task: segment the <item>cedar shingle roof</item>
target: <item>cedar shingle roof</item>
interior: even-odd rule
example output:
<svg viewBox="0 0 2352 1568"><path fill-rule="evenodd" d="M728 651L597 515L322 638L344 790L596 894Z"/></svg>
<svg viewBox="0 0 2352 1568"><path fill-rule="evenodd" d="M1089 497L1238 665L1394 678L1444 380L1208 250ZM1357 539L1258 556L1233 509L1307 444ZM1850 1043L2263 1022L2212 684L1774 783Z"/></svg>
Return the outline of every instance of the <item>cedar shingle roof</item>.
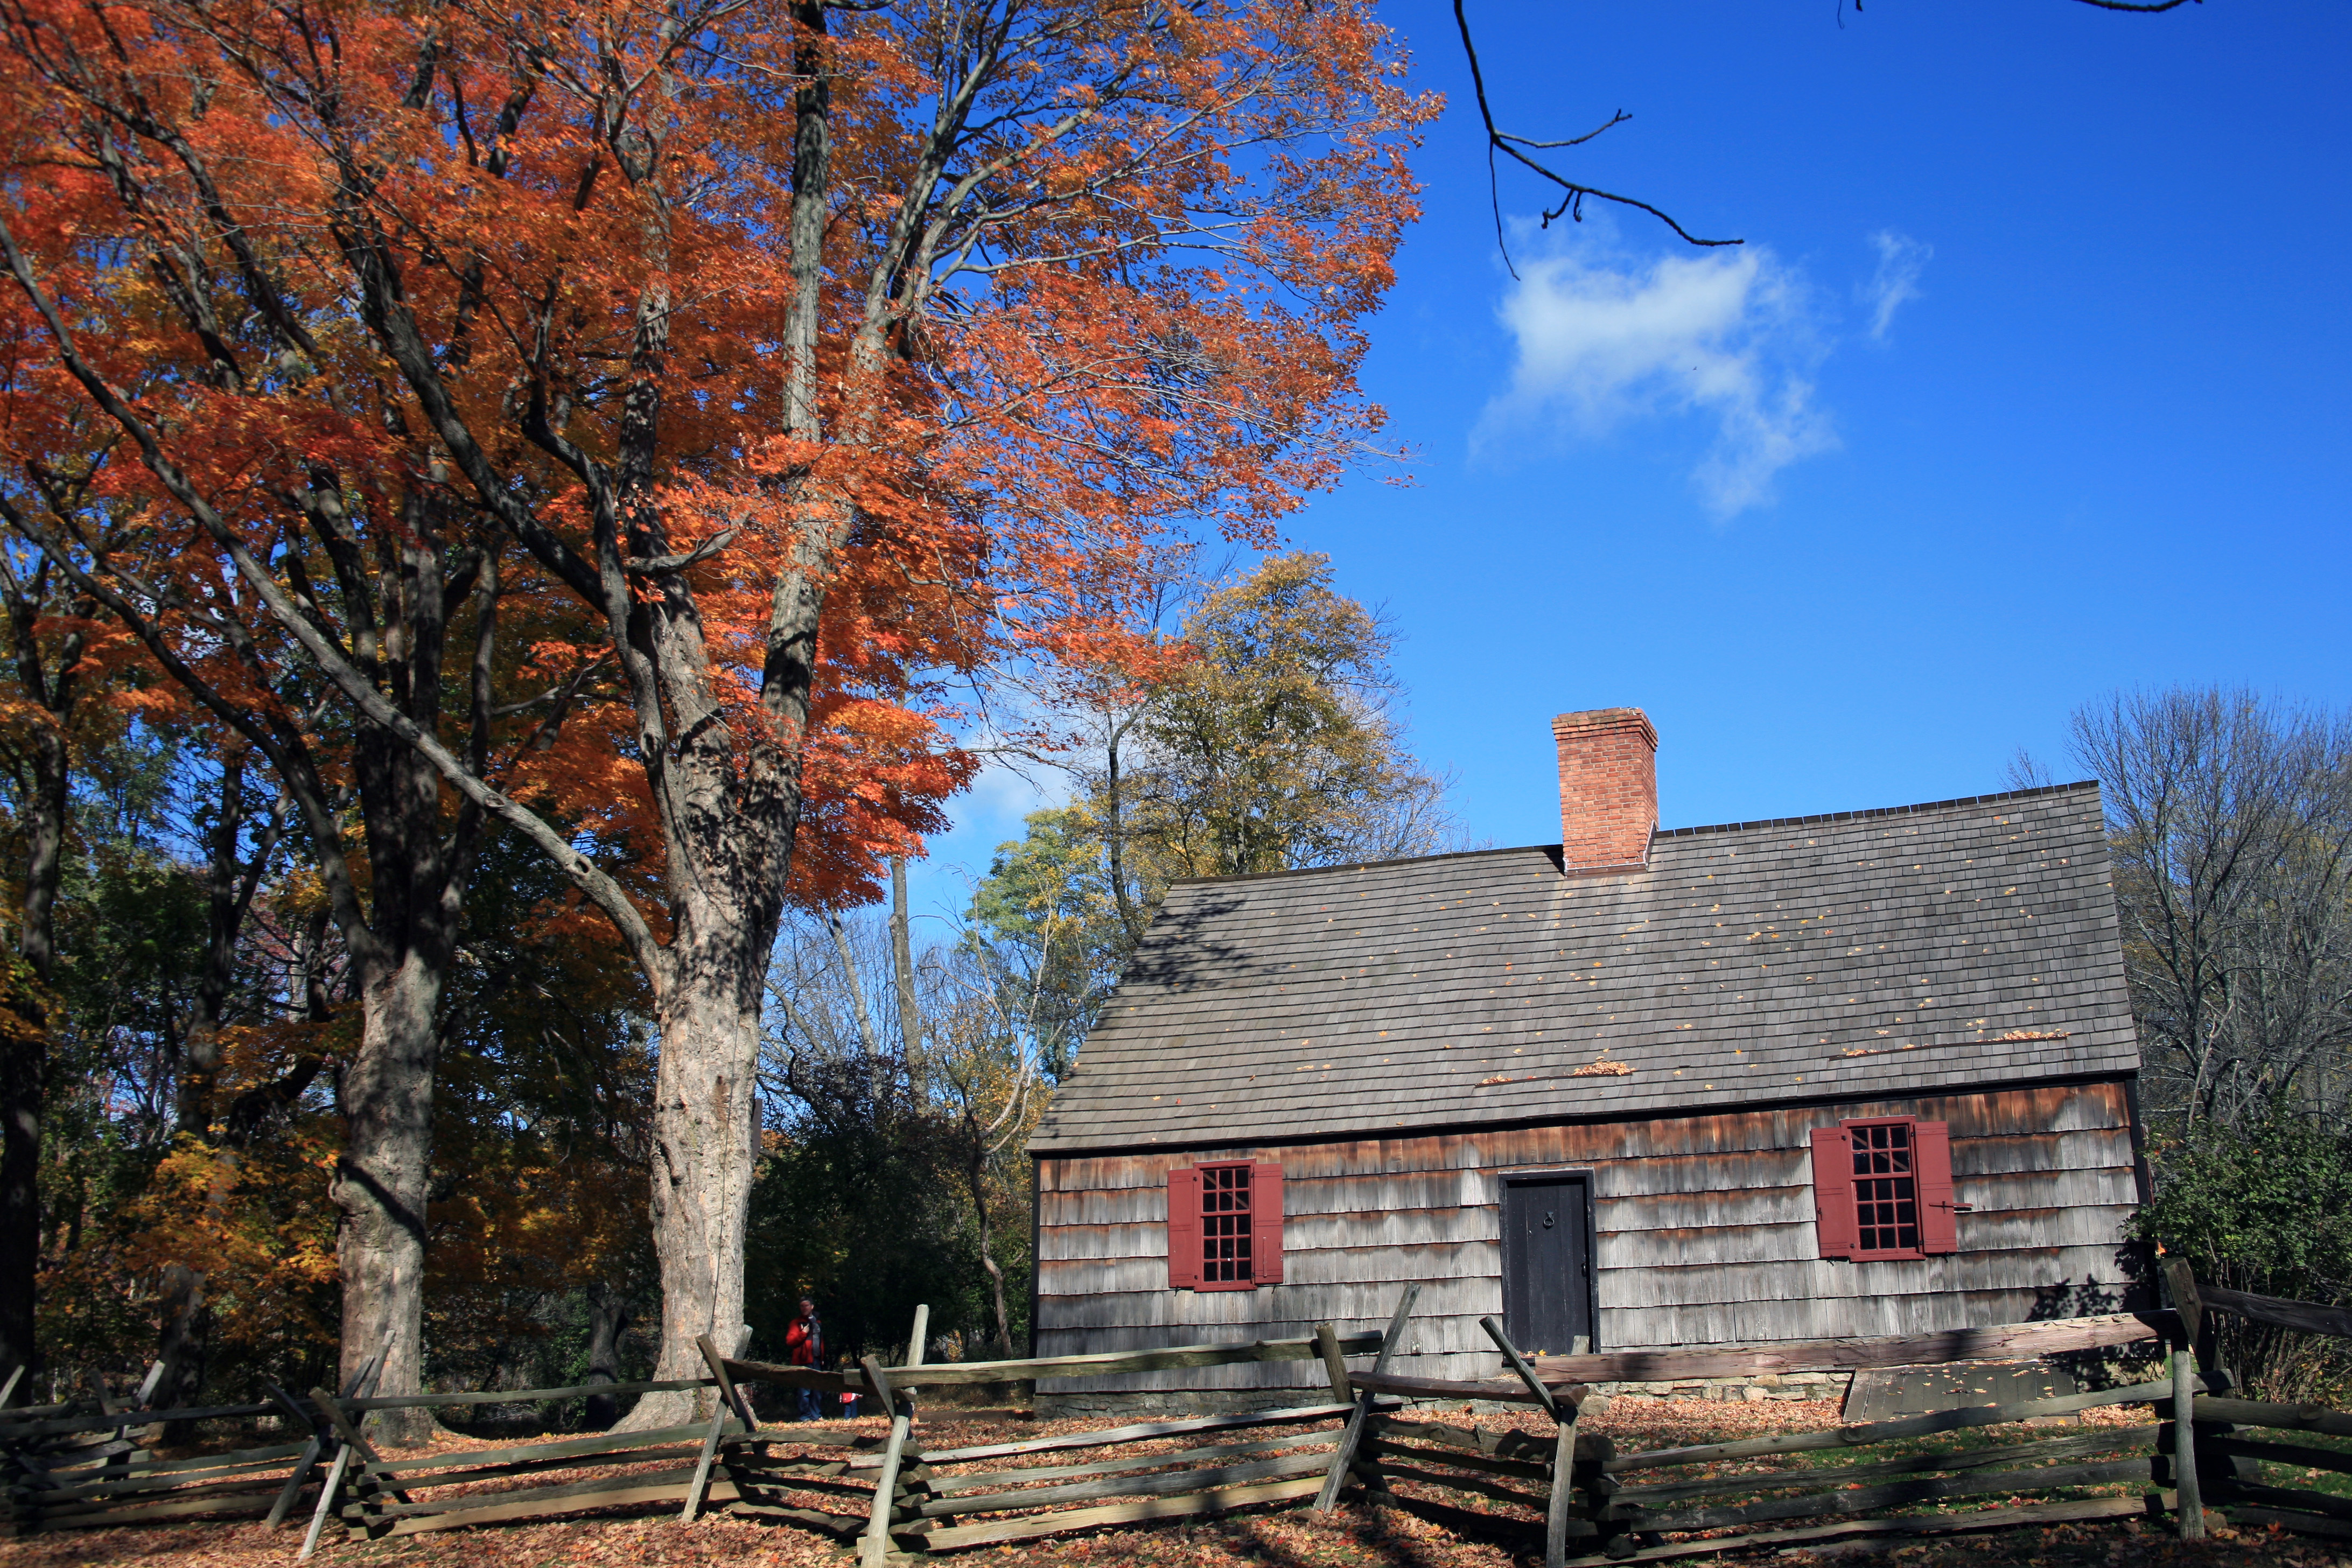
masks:
<svg viewBox="0 0 2352 1568"><path fill-rule="evenodd" d="M1550 846L1177 884L1029 1146L1036 1152L1220 1145L1481 1124L1654 1114L2137 1072L2139 1056L2127 1005L2097 787L2085 784L1882 811L1675 830L1654 839L1647 870L1565 877ZM1604 1056L1631 1072L1576 1075Z"/></svg>

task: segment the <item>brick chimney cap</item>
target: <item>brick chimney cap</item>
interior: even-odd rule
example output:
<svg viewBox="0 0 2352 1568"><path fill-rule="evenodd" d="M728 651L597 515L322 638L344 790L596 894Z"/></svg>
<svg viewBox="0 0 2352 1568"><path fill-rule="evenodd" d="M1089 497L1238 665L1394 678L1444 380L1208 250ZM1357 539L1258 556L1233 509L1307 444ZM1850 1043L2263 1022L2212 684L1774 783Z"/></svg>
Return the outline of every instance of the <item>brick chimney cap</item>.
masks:
<svg viewBox="0 0 2352 1568"><path fill-rule="evenodd" d="M1638 708L1618 707L1559 714L1551 721L1555 735L1575 730L1631 725L1638 727L1649 746L1654 751L1658 742L1656 729L1644 712Z"/></svg>

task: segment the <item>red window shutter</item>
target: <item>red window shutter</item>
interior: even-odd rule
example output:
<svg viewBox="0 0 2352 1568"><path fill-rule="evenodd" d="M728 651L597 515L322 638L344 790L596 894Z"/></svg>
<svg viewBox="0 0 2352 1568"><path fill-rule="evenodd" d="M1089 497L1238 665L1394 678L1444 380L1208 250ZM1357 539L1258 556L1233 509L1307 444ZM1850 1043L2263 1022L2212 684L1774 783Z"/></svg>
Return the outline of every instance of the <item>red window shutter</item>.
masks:
<svg viewBox="0 0 2352 1568"><path fill-rule="evenodd" d="M1169 1282L1171 1289L1197 1289L1201 1283L1202 1263L1201 1199L1199 1172L1194 1168L1174 1168L1168 1173L1168 1240Z"/></svg>
<svg viewBox="0 0 2352 1568"><path fill-rule="evenodd" d="M1850 1133L1843 1127L1817 1127L1811 1131L1812 1170L1820 1256L1825 1258L1849 1258L1857 1247L1858 1232L1853 1185L1853 1160Z"/></svg>
<svg viewBox="0 0 2352 1568"><path fill-rule="evenodd" d="M1914 1124L1913 1136L1919 1206L1921 1252L1929 1255L1956 1253L1958 1249L1954 1184L1951 1171L1948 1123L1923 1121Z"/></svg>
<svg viewBox="0 0 2352 1568"><path fill-rule="evenodd" d="M1277 1163L1254 1163L1251 1176L1252 1249L1252 1275L1254 1284L1281 1283L1284 1277L1284 1168Z"/></svg>

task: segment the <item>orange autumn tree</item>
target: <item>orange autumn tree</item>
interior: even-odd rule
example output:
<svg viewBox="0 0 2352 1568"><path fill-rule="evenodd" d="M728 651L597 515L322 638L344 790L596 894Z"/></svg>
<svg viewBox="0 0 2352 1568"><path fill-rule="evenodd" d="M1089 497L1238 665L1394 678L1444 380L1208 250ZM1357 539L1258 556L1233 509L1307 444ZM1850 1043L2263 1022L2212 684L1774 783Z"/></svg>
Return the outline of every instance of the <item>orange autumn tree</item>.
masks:
<svg viewBox="0 0 2352 1568"><path fill-rule="evenodd" d="M927 806L969 769L937 725L938 679L1011 660L1118 658L1115 601L1164 528L1198 519L1255 543L1377 424L1352 378L1413 195L1402 153L1431 105L1401 90L1402 60L1364 0L609 0L593 7L215 0L5 0L12 95L5 258L45 339L42 386L128 455L117 469L239 629L295 644L355 723L405 743L462 801L533 841L609 919L647 980L658 1034L651 1215L665 1294L658 1377L697 1371L696 1337L737 1338L761 983L804 821L822 799L860 848L824 875L857 881L870 852L911 849ZM389 561L454 544L507 560L581 616L574 661L605 660L615 701L565 730L604 748L578 764L658 838L658 885L634 889L529 803L552 778L457 743L379 679L297 566L345 538ZM114 567L86 542L78 548L93 582Z"/></svg>

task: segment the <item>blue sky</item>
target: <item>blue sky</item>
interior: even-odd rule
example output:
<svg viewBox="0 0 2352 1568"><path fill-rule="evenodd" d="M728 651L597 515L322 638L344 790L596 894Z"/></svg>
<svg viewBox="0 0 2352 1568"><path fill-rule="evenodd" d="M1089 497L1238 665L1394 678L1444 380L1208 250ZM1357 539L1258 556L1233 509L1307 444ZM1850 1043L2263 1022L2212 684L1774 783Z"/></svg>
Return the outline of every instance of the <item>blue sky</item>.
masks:
<svg viewBox="0 0 2352 1568"><path fill-rule="evenodd" d="M1503 129L1541 138L1585 132L1622 108L1634 118L1559 163L1574 177L1656 202L1697 233L1744 237L1743 248L1696 252L1639 213L1536 230L1541 187L1507 174L1502 193L1519 280L1497 256L1480 135L1448 4L1412 0L1390 6L1424 86L1449 99L1415 165L1428 189L1365 371L1404 464L1360 474L1292 520L1289 542L1331 553L1344 588L1393 617L1416 749L1459 779L1455 805L1473 837L1508 845L1558 838L1549 716L1573 708L1640 705L1660 728L1661 814L1667 826L1902 804L1995 790L2020 745L2063 766L2068 712L2116 687L2243 682L2299 700L2352 703L2346 639L2352 436L2352 7L2220 0L2158 16L2114 15L2064 0L1872 0L1867 10L1735 0L1473 0L1470 13ZM1035 796L1000 778L965 797L917 881L922 903L949 908Z"/></svg>

